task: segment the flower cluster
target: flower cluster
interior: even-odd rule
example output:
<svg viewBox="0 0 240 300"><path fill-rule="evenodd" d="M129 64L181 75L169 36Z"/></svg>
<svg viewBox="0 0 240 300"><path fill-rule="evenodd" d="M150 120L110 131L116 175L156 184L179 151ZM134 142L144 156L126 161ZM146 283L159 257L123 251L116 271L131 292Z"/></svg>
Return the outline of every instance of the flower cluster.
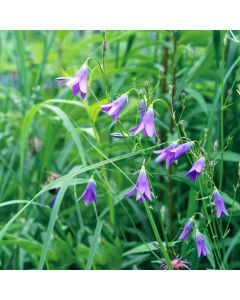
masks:
<svg viewBox="0 0 240 300"><path fill-rule="evenodd" d="M197 249L198 257L202 256L206 256L209 252L206 244L204 235L200 233L198 229L196 229L197 233L195 235L195 240ZM195 224L193 217L184 225L184 227L179 237L179 240L182 240L187 241L190 237L193 231L193 228Z"/></svg>
<svg viewBox="0 0 240 300"><path fill-rule="evenodd" d="M145 137L157 137L157 134L155 124L155 116L153 106L154 101L149 106L147 101L141 100L140 103L140 119L136 127L129 130L130 136L139 134L141 131ZM167 169L189 151L195 144L191 141L187 141L184 143L179 143L180 140L170 144L165 148L154 151L154 153L158 155L154 161L158 163L165 161ZM209 252L206 242L206 238L199 230L193 217L186 222L182 231L179 237L179 241L188 241L192 235L195 239L197 253L198 257L206 256ZM122 197L128 198L134 194L136 195L136 201L140 202L147 201L152 201L152 193L144 163L138 175L136 183L132 189ZM83 101L87 95L88 83L88 69L87 64L84 64L76 74L71 79L67 81L65 85L72 88L72 95L76 96L79 92ZM121 113L127 104L128 100L128 93L124 93L115 100L111 99L108 104L100 105L102 111L112 118L113 123L117 123ZM206 163L206 157L199 155L192 165L190 169L185 176L195 183L197 179L204 171ZM91 202L96 203L96 182L91 177L83 193L79 199L83 198L86 206ZM215 187L213 194L213 205L215 206L217 218L219 218L224 214L228 217L228 213L225 207L224 200L216 188ZM189 269L189 264L188 262L178 257L171 261L172 267L175 269ZM166 260L162 259L161 269L167 269ZM57 193L53 198L53 202L54 204Z"/></svg>

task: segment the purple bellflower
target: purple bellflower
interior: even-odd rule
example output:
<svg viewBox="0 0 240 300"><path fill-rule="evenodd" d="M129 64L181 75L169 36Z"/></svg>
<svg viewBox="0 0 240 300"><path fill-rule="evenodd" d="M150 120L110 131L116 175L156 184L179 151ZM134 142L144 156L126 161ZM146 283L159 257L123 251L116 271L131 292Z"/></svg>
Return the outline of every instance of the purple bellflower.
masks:
<svg viewBox="0 0 240 300"><path fill-rule="evenodd" d="M204 237L204 235L199 232L197 232L196 235L196 245L197 249L198 257L205 256L209 253L209 251L206 244Z"/></svg>
<svg viewBox="0 0 240 300"><path fill-rule="evenodd" d="M127 95L125 94L121 96L114 101L113 101L106 105L100 105L103 111L106 112L107 112L108 115L112 117L114 123L116 123L119 117L119 115L125 105L127 101Z"/></svg>
<svg viewBox="0 0 240 300"><path fill-rule="evenodd" d="M222 214L224 214L228 216L228 213L225 207L224 203L224 199L222 198L217 190L216 189L213 193L214 203L216 207L216 213L218 218L220 218Z"/></svg>
<svg viewBox="0 0 240 300"><path fill-rule="evenodd" d="M79 199L79 200L83 198L84 200L85 205L88 206L90 202L92 202L96 203L96 184L94 180L94 179L91 178L88 182L87 186L86 187L86 188L83 193Z"/></svg>
<svg viewBox="0 0 240 300"><path fill-rule="evenodd" d="M192 142L188 142L180 145L177 145L177 143L174 143L163 149L156 151L153 152L160 155L154 160L157 162L166 161L166 168L168 169L172 163L173 163L182 156L190 149L193 144Z"/></svg>
<svg viewBox="0 0 240 300"><path fill-rule="evenodd" d="M141 108L140 106L141 117L142 116L140 121L137 126L129 131L130 132L136 134L142 131L143 131L144 135L148 137L153 137L154 135L157 136L157 135L154 122L154 113L153 108L151 105L148 109L144 115L143 112L143 104Z"/></svg>
<svg viewBox="0 0 240 300"><path fill-rule="evenodd" d="M202 172L205 166L206 159L204 158L206 157L202 157L194 163L189 171L187 172L186 177L190 178L193 182L195 182L197 178Z"/></svg>
<svg viewBox="0 0 240 300"><path fill-rule="evenodd" d="M127 198L136 193L136 201L142 202L142 197L144 197L146 201L151 200L152 200L152 198L149 184L148 180L144 167L140 170L140 171L138 179L133 189L126 194L125 193L124 198Z"/></svg>
<svg viewBox="0 0 240 300"><path fill-rule="evenodd" d="M78 72L66 83L67 86L72 87L72 95L75 96L80 92L81 96L84 101L85 98L87 93L88 77L88 69L86 64L84 64Z"/></svg>
<svg viewBox="0 0 240 300"><path fill-rule="evenodd" d="M169 161L168 157L170 157L170 151L176 147L177 145L177 143L174 143L165 148L160 150L154 151L154 153L159 155L155 160L156 162L160 162L166 160L166 166L168 169L169 165Z"/></svg>
<svg viewBox="0 0 240 300"><path fill-rule="evenodd" d="M190 236L192 232L193 228L193 223L194 223L192 219L190 219L184 226L184 227L179 237L179 240L184 240L186 241Z"/></svg>

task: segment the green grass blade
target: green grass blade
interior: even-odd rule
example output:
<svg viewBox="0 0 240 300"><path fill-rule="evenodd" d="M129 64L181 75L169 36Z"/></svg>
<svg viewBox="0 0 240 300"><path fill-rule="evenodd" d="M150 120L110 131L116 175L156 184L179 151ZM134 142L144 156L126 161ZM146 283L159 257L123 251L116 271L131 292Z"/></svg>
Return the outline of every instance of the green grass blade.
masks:
<svg viewBox="0 0 240 300"><path fill-rule="evenodd" d="M91 246L89 255L86 267L86 270L91 270L94 258L95 253L97 246L98 240L100 236L103 224L103 221L99 219L97 223L94 235L93 241Z"/></svg>
<svg viewBox="0 0 240 300"><path fill-rule="evenodd" d="M38 267L38 269L42 270L44 266L44 264L48 250L50 244L50 240L52 235L54 226L57 218L59 209L64 196L68 187L69 186L72 179L71 177L67 179L66 179L63 184L59 191L53 208L48 226L47 232L45 238L43 246Z"/></svg>

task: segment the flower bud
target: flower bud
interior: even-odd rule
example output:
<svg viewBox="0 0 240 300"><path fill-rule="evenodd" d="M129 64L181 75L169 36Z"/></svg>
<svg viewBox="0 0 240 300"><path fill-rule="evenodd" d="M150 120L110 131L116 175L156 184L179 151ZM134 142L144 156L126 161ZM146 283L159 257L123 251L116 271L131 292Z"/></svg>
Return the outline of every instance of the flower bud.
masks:
<svg viewBox="0 0 240 300"><path fill-rule="evenodd" d="M219 144L217 140L215 140L214 145L214 150L217 150L219 146Z"/></svg>
<svg viewBox="0 0 240 300"><path fill-rule="evenodd" d="M102 48L103 46L102 50L103 48L103 53L105 53L108 48L108 45L106 40L104 40L103 43Z"/></svg>
<svg viewBox="0 0 240 300"><path fill-rule="evenodd" d="M149 87L149 82L147 81L145 81L145 88L147 93L148 93Z"/></svg>
<svg viewBox="0 0 240 300"><path fill-rule="evenodd" d="M205 155L205 153L206 153L204 148L202 147L200 147L200 150L203 155Z"/></svg>
<svg viewBox="0 0 240 300"><path fill-rule="evenodd" d="M209 161L209 166L210 168L214 168L215 164L214 161Z"/></svg>
<svg viewBox="0 0 240 300"><path fill-rule="evenodd" d="M178 123L180 127L183 127L184 126L184 122L186 121L182 120Z"/></svg>

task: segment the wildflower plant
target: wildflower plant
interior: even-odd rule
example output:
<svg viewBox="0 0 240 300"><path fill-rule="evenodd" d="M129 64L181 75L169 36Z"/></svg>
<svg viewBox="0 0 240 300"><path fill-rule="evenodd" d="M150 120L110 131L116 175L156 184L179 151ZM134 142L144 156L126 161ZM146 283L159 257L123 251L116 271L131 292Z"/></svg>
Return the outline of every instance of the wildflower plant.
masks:
<svg viewBox="0 0 240 300"><path fill-rule="evenodd" d="M41 197L41 205L36 206L36 211L42 207L51 211L46 235L36 235L44 243L37 268L53 267L57 261L47 256L49 249L54 250L52 236L59 245L64 245L65 250L69 256L69 266L83 269L102 268L134 268L136 263L141 268L147 267L164 270L186 270L198 268L229 269L226 238L232 234L232 227L237 228L236 222L233 218L239 207L235 205L240 185L240 174L239 169L231 198L226 194L230 189L224 174L226 169L225 158L230 163L239 156L230 156L226 149L231 146L231 139L224 136L223 112L228 106L229 97L236 97L230 93L225 101L225 79L221 79L221 90L212 103L213 91L206 93L205 98L197 90L202 80L192 80L205 57L199 56L199 60L189 72L190 61L181 71L181 61L189 55L187 46L183 44L178 52L178 43L183 43L174 30L171 39L169 33L159 33L164 43L154 40L155 49L154 62L150 64L150 54L146 61L151 65L140 64L129 55L132 45L135 46L135 37L129 37L126 51L122 53L121 36L116 33L108 33L111 37L109 44L106 32L102 32L102 48L99 52L99 38L94 57L89 52L91 47L77 58L78 71L61 86L57 90L59 94L53 99L40 102L40 96L36 94L36 104L23 111L24 120L21 132L20 165L18 183L25 183L19 188L18 199L24 199L35 187L27 186L24 180L33 173L34 180L43 179L48 163L62 174L55 180L44 185L41 191L31 201L21 208L19 215L31 204L36 205L36 198ZM28 133L31 121L37 120L37 112L42 123L36 123L32 131L40 128L44 136L40 150L33 153L27 151ZM18 216L17 213L0 233L1 238ZM32 219L47 218L49 211L41 211ZM22 87L26 99L32 99L26 85ZM160 62L155 61L160 52L163 57L163 66L159 67ZM34 165L41 157L44 161L38 168ZM46 150L48 146L54 160L49 159ZM220 121L213 123L217 113L219 108ZM59 235L53 235L54 225ZM216 87L220 90L220 83L216 80ZM139 59L148 52L139 53ZM139 45L131 55L140 50ZM39 169L39 175L34 173L34 169ZM222 50L222 62L226 58ZM223 75L226 69L220 65ZM48 191L54 191L52 195L46 195ZM39 230L44 226L37 226L35 232ZM46 133L42 129L41 125L46 126ZM197 50L197 54L202 55L202 51ZM58 213L63 208L64 214ZM78 256L75 261L72 255ZM13 157L11 163L16 163ZM65 247L69 243L71 247ZM68 251L74 247L74 251ZM110 265L110 261L116 265ZM229 81L227 87L231 86Z"/></svg>

